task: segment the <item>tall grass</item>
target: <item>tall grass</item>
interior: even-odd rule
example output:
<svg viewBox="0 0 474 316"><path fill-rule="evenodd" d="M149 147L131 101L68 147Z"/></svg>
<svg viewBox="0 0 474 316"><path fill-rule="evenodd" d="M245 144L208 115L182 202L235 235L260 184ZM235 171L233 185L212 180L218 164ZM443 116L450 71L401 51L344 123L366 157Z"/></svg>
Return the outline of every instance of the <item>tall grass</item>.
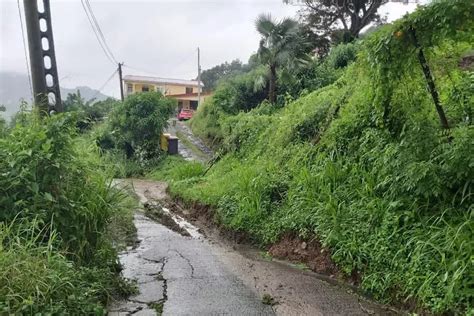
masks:
<svg viewBox="0 0 474 316"><path fill-rule="evenodd" d="M131 289L118 275L119 269L116 250L113 246L107 229L117 214L126 214L129 204L125 194L112 187L110 172L101 160L96 146L76 137L76 121L73 115L58 115L41 119L32 113L0 140L0 247L0 312L11 314L105 314L105 306L112 295L124 295Z"/></svg>
<svg viewBox="0 0 474 316"><path fill-rule="evenodd" d="M474 130L468 118L459 115L458 92L472 75L472 71L461 70L455 65L443 63L447 56L457 61L465 53L466 43L448 42L430 55L433 73L438 80L440 95L452 126L449 137L440 132L436 114L421 71L416 69L391 87L390 116L384 121L381 106L376 98L367 55L363 50L358 60L347 68L344 75L333 84L299 99L282 109L266 114L256 110L236 115L219 122L225 156L203 176L197 173L188 178L175 177L170 187L172 193L188 201L198 201L214 207L220 220L231 228L251 233L263 244L273 243L290 231L304 238L317 237L331 252L334 260L346 274L357 272L361 275L363 288L381 301L408 303L435 313L465 313L473 310L474 268L471 261L474 248L473 194L474 164ZM464 94L464 100L472 100L472 91ZM465 102L462 106L472 108L473 104ZM204 129L206 124L199 122Z"/></svg>

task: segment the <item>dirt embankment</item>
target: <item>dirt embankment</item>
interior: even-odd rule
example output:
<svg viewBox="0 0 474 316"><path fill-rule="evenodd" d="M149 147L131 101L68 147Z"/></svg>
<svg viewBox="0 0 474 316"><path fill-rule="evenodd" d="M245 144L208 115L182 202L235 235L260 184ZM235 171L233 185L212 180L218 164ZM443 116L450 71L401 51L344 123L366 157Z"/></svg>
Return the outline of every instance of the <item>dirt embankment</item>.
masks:
<svg viewBox="0 0 474 316"><path fill-rule="evenodd" d="M302 264L312 271L335 280L340 280L352 286L358 286L360 283L360 278L358 274L354 273L350 276L344 275L331 258L331 252L326 248L315 238L304 240L292 233L285 235L278 241L265 247L269 255L274 258L289 261L296 264ZM172 200L167 200L167 206L173 212L179 214L203 228L203 233L209 235L216 235L233 243L242 244L256 244L254 238L248 234L230 229L218 222L215 211L211 207L195 202L191 203L187 203L177 197Z"/></svg>
<svg viewBox="0 0 474 316"><path fill-rule="evenodd" d="M306 264L308 268L317 273L327 275L331 277L341 276L340 271L332 260L330 252L322 246L318 240L314 239L307 241L301 239L293 234L287 234L278 241L269 247L268 252L275 257L289 260L293 262L300 262Z"/></svg>

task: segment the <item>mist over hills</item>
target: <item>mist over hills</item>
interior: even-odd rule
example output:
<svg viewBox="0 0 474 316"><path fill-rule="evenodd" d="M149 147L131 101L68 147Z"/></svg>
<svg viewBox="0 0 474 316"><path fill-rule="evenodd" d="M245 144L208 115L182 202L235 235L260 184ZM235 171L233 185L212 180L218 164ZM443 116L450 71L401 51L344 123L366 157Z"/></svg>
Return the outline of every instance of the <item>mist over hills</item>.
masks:
<svg viewBox="0 0 474 316"><path fill-rule="evenodd" d="M6 112L0 112L1 116L8 118L20 109L20 102L22 98L29 103L31 100L31 94L27 76L26 74L11 72L0 72L0 105L4 105L6 108ZM109 97L99 92L99 91L86 86L81 86L74 89L65 88L61 87L61 96L64 101L69 93L75 93L78 89L80 92L82 97L87 101L95 97L96 101L104 100Z"/></svg>

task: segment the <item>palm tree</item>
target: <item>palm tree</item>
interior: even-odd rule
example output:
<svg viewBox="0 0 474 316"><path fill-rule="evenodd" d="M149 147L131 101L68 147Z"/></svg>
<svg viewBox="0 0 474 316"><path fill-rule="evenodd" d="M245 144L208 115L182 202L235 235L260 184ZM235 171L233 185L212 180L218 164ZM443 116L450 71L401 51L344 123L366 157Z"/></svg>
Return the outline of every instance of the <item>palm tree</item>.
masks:
<svg viewBox="0 0 474 316"><path fill-rule="evenodd" d="M267 14L260 14L255 23L257 31L261 34L262 38L260 42L258 53L259 58L262 63L268 66L269 70L269 101L274 104L276 97L277 68L284 66L294 65L301 61L303 56L306 55L304 49L302 49L305 45L301 40L298 22L290 18L286 18L280 21L276 21L272 19L271 15Z"/></svg>

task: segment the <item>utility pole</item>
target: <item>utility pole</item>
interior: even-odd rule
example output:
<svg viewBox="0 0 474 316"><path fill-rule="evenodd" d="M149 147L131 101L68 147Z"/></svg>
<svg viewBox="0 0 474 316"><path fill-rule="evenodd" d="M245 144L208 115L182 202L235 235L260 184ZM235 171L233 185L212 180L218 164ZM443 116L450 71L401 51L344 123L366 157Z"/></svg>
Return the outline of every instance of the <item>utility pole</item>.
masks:
<svg viewBox="0 0 474 316"><path fill-rule="evenodd" d="M122 63L118 63L118 69L120 84L121 101L123 102L124 100L123 83L122 78L122 69L123 61Z"/></svg>
<svg viewBox="0 0 474 316"><path fill-rule="evenodd" d="M200 57L200 49L198 46L197 50L198 54L197 61L198 59L198 108L199 108L201 101L201 74Z"/></svg>
<svg viewBox="0 0 474 316"><path fill-rule="evenodd" d="M41 0L37 1L27 0L23 0L24 5L26 25L28 38L28 44L31 68L31 74L33 86L34 101L36 106L40 108L40 113L62 112L63 110L61 99L59 83L55 53L49 0ZM40 6L38 9L38 2Z"/></svg>

